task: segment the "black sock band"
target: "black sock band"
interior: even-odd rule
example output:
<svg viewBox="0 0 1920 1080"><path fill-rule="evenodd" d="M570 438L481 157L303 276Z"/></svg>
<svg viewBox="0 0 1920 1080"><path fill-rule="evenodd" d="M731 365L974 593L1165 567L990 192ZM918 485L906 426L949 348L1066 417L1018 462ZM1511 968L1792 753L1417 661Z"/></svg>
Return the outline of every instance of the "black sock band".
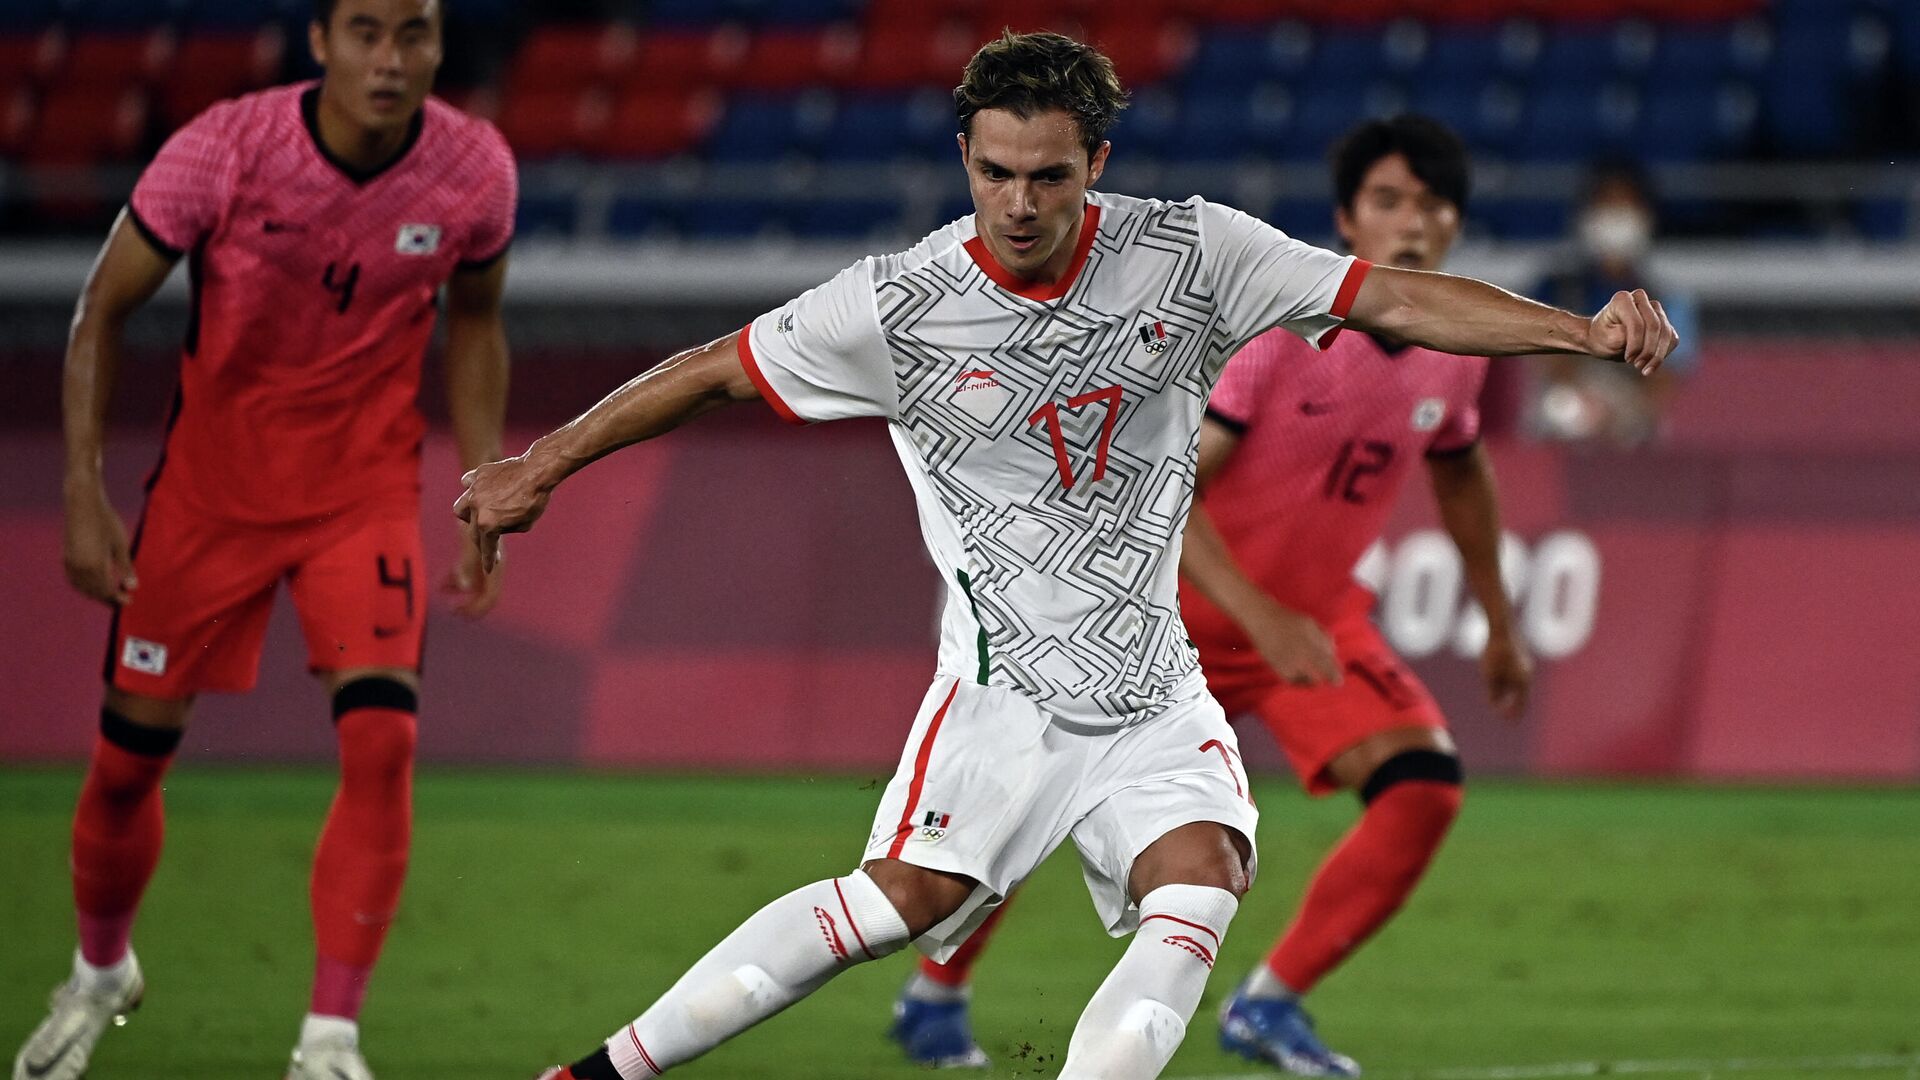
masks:
<svg viewBox="0 0 1920 1080"><path fill-rule="evenodd" d="M333 719L336 723L349 711L362 708L381 708L413 713L418 712L418 697L416 692L404 683L387 676L369 676L351 681L338 688L333 697L332 706Z"/></svg>
<svg viewBox="0 0 1920 1080"><path fill-rule="evenodd" d="M101 735L111 744L132 754L149 757L165 757L175 752L183 737L183 729L166 729L137 724L108 707L102 707L101 712Z"/></svg>
<svg viewBox="0 0 1920 1080"><path fill-rule="evenodd" d="M1461 762L1456 755L1433 750L1419 749L1401 752L1381 764L1366 781L1359 794L1363 804L1370 804L1387 790L1396 784L1408 781L1438 782L1460 785L1464 778Z"/></svg>
<svg viewBox="0 0 1920 1080"><path fill-rule="evenodd" d="M611 1061L608 1051L604 1045L586 1057L574 1063L569 1067L574 1077L580 1080L623 1080Z"/></svg>

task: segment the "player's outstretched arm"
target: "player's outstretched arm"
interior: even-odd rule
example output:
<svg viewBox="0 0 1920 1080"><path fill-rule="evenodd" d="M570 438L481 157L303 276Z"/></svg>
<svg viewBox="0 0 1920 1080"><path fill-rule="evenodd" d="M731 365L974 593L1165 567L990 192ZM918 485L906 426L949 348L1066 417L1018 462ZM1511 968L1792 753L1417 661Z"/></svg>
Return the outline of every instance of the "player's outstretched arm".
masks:
<svg viewBox="0 0 1920 1080"><path fill-rule="evenodd" d="M62 562L72 587L90 597L118 605L128 601L136 584L124 524L110 504L103 481L104 421L120 358L126 319L161 287L175 260L149 243L123 210L94 264L75 311L63 368L63 424L66 454L63 484L65 515Z"/></svg>
<svg viewBox="0 0 1920 1080"><path fill-rule="evenodd" d="M486 464L465 474L467 488L454 507L482 555L484 569L490 572L497 562L499 535L529 530L544 510L552 491L569 475L619 448L666 433L690 419L730 403L760 396L741 360L737 332L702 347L678 354L619 388L581 416L535 442L520 456Z"/></svg>
<svg viewBox="0 0 1920 1080"><path fill-rule="evenodd" d="M1469 587L1488 619L1488 638L1482 656L1482 672L1490 704L1507 719L1517 719L1525 709L1532 681L1532 660L1515 627L1512 609L1503 582L1499 562L1501 524L1493 470L1483 445L1477 443L1464 453L1428 458L1429 472L1442 523L1460 552Z"/></svg>
<svg viewBox="0 0 1920 1080"><path fill-rule="evenodd" d="M1483 281L1440 273L1374 265L1363 282L1346 321L1349 326L1440 351L1463 355L1505 356L1550 353L1574 353L1627 363L1648 375L1674 350L1678 337L1662 306L1643 290L1616 293L1604 308L1588 319L1517 296Z"/></svg>

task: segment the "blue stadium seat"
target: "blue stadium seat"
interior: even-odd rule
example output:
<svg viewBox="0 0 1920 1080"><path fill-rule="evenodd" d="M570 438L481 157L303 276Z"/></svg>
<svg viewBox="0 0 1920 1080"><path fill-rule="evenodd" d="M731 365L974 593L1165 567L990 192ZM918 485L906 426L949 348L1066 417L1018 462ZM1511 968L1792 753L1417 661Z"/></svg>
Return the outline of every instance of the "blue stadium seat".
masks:
<svg viewBox="0 0 1920 1080"><path fill-rule="evenodd" d="M1307 68L1306 77L1310 82L1323 85L1362 87L1382 77L1389 68L1385 51L1382 46L1382 36L1376 29L1331 31L1321 34L1315 44L1311 60Z"/></svg>
<svg viewBox="0 0 1920 1080"><path fill-rule="evenodd" d="M1410 105L1392 83L1377 83L1368 87L1320 85L1308 88L1298 95L1292 128L1284 156L1298 160L1323 160L1331 144L1365 118L1398 112Z"/></svg>
<svg viewBox="0 0 1920 1080"><path fill-rule="evenodd" d="M1278 86L1268 86L1253 93L1188 95L1180 107L1180 122L1151 148L1161 155L1175 161L1228 161L1286 155L1296 140L1293 121L1296 112L1291 96Z"/></svg>
<svg viewBox="0 0 1920 1080"><path fill-rule="evenodd" d="M1759 54L1753 48L1744 46L1735 27L1723 23L1701 26L1672 27L1662 33L1649 72L1650 79L1655 82L1685 79L1696 81L1718 79L1743 71L1750 72Z"/></svg>
<svg viewBox="0 0 1920 1080"><path fill-rule="evenodd" d="M1543 89L1551 86L1596 85L1619 71L1614 32L1573 26L1550 30L1543 44L1533 71L1536 86Z"/></svg>
<svg viewBox="0 0 1920 1080"><path fill-rule="evenodd" d="M672 238L680 233L679 205L669 200L664 200L652 195L622 196L613 202L608 212L607 229L611 236L624 239L647 238Z"/></svg>
<svg viewBox="0 0 1920 1080"><path fill-rule="evenodd" d="M818 151L828 135L832 122L832 107L815 94L796 99L788 96L741 95L730 100L719 123L706 141L706 151L715 161L756 162L772 161L791 155Z"/></svg>
<svg viewBox="0 0 1920 1080"><path fill-rule="evenodd" d="M878 239L892 236L899 231L901 220L901 205L896 199L859 199L855 200L826 200L803 206L789 217L791 228L795 235L807 239Z"/></svg>
<svg viewBox="0 0 1920 1080"><path fill-rule="evenodd" d="M1601 87L1571 85L1551 87L1531 98L1513 148L1518 157L1561 162L1584 161L1627 151L1625 143L1635 116L1635 100L1631 91L1620 84Z"/></svg>
<svg viewBox="0 0 1920 1080"><path fill-rule="evenodd" d="M1170 144L1180 139L1183 133L1180 104L1176 97L1165 92L1149 90L1136 95L1109 136L1117 147L1130 158L1156 156L1166 153Z"/></svg>
<svg viewBox="0 0 1920 1080"><path fill-rule="evenodd" d="M1736 155L1748 149L1755 123L1754 93L1742 85L1720 84L1699 80L1659 84L1651 89L1641 111L1640 134L1635 147L1643 157L1651 161L1678 162Z"/></svg>
<svg viewBox="0 0 1920 1080"><path fill-rule="evenodd" d="M1275 201L1266 212L1265 220L1289 235L1311 242L1327 241L1335 235L1329 198L1323 198L1284 197Z"/></svg>
<svg viewBox="0 0 1920 1080"><path fill-rule="evenodd" d="M1292 79L1302 75L1312 54L1312 37L1298 25L1284 24L1264 34L1252 33L1243 28L1211 31L1201 35L1186 70L1185 84L1189 89L1203 91L1230 90L1253 81L1279 78Z"/></svg>
<svg viewBox="0 0 1920 1080"><path fill-rule="evenodd" d="M1852 220L1864 238L1879 241L1898 241L1907 239L1912 235L1913 205L1911 200L1895 198L1891 199L1862 199L1853 206Z"/></svg>
<svg viewBox="0 0 1920 1080"><path fill-rule="evenodd" d="M771 197L739 198L712 197L693 200L687 207L679 223L683 234L691 238L723 240L746 240L771 232L789 231L796 214L795 208L787 201Z"/></svg>
<svg viewBox="0 0 1920 1080"><path fill-rule="evenodd" d="M852 97L841 102L821 147L822 159L853 162L884 162L914 156L915 150L909 138L910 104L896 95Z"/></svg>
<svg viewBox="0 0 1920 1080"><path fill-rule="evenodd" d="M1563 200L1530 198L1478 199L1469 210L1469 221L1481 225L1497 239L1520 241L1560 240L1568 234L1572 208Z"/></svg>
<svg viewBox="0 0 1920 1080"><path fill-rule="evenodd" d="M569 195L542 196L536 195L522 195L516 211L515 236L522 239L539 236L571 236L576 230L576 199Z"/></svg>
<svg viewBox="0 0 1920 1080"><path fill-rule="evenodd" d="M1503 52L1498 34L1489 30L1473 29L1436 28L1430 36L1425 57L1418 69L1420 85L1435 87L1467 81L1477 82L1490 77L1501 69Z"/></svg>

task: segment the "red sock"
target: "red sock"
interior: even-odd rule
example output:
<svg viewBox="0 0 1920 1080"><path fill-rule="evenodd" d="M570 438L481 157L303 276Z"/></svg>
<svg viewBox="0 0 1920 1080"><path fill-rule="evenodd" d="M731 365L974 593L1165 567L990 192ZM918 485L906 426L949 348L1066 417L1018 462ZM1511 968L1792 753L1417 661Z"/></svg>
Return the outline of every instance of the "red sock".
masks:
<svg viewBox="0 0 1920 1080"><path fill-rule="evenodd" d="M1013 896L1009 896L967 940L944 965L923 956L919 962L919 972L929 980L944 986L959 988L969 984L972 969L1013 901Z"/></svg>
<svg viewBox="0 0 1920 1080"><path fill-rule="evenodd" d="M412 761L417 729L413 709L365 706L340 710L336 723L341 755L341 780L317 847L310 893L318 954L310 1012L320 1015L357 1018L369 978L397 906L407 866L410 836Z"/></svg>
<svg viewBox="0 0 1920 1080"><path fill-rule="evenodd" d="M1418 883L1460 809L1462 794L1458 784L1435 781L1404 781L1388 787L1369 804L1357 824L1328 857L1312 880L1295 919L1267 959L1269 970L1295 993L1306 993L1392 917Z"/></svg>
<svg viewBox="0 0 1920 1080"><path fill-rule="evenodd" d="M164 829L161 781L181 737L181 732L136 726L116 714L103 709L101 735L97 738L73 822L71 867L81 951L86 962L97 967L111 966L125 956L138 906L160 858Z"/></svg>

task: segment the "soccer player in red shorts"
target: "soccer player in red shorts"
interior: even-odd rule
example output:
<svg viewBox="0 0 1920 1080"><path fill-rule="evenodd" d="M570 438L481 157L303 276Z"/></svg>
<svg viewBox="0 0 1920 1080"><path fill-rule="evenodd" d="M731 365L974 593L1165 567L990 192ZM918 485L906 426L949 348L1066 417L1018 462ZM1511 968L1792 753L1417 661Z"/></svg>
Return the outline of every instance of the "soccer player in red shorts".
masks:
<svg viewBox="0 0 1920 1080"><path fill-rule="evenodd" d="M499 305L516 200L515 164L497 131L428 96L442 54L439 0L319 0L309 40L324 77L217 104L174 134L143 174L93 270L76 315L65 365L65 566L74 588L113 607L101 727L73 822L72 872L80 940L71 977L56 990L50 1014L19 1051L13 1076L65 1080L82 1075L101 1031L140 1002L144 985L129 939L142 894L159 858L163 828L161 783L198 693L251 688L275 589L288 583L308 642L309 665L329 691L342 764L338 790L319 840L310 890L317 956L312 995L288 1077L367 1080L356 1024L365 987L398 902L408 857L412 761L427 583L418 524L419 462L424 423L414 401L442 287L446 288L448 401L465 465L499 457L508 361ZM194 297L166 439L131 543L101 484L103 421L126 319L186 256ZM500 586L468 546L446 584L469 616L489 610Z"/></svg>
<svg viewBox="0 0 1920 1080"><path fill-rule="evenodd" d="M1355 1062L1324 1047L1298 1000L1397 912L1424 872L1460 807L1461 768L1443 716L1424 686L1385 643L1369 619L1374 596L1352 576L1356 561L1378 538L1416 460L1425 460L1445 525L1460 550L1473 594L1489 615L1482 667L1492 705L1511 718L1524 708L1532 664L1515 630L1498 569L1499 519L1491 469L1479 441L1476 406L1487 362L1402 345L1349 330L1322 351L1270 332L1235 354L1212 397L1199 435L1198 499L1189 518L1182 558L1182 615L1213 692L1231 717L1258 716L1278 740L1310 794L1353 789L1366 806L1358 824L1320 867L1291 926L1221 1011L1224 1047L1304 1076L1358 1076ZM1334 152L1337 228L1355 255L1369 263L1437 270L1457 234L1468 187L1468 160L1458 137L1430 119L1407 116L1362 124ZM923 961L896 1008L895 1035L918 1061L952 1066L987 1064L966 1028L966 985L990 924L944 966Z"/></svg>

